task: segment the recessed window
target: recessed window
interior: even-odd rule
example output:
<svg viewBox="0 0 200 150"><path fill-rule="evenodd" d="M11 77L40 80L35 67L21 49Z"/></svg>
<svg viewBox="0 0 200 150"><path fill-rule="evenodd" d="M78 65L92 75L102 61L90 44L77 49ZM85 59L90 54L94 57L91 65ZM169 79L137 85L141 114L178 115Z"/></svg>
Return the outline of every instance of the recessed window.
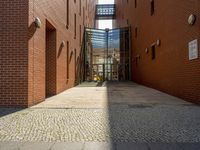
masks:
<svg viewBox="0 0 200 150"><path fill-rule="evenodd" d="M127 18L127 25L129 25L129 20Z"/></svg>
<svg viewBox="0 0 200 150"><path fill-rule="evenodd" d="M81 24L79 28L80 32L79 30L80 38L80 46L82 43L82 28Z"/></svg>
<svg viewBox="0 0 200 150"><path fill-rule="evenodd" d="M67 72L67 79L69 79L69 41L67 41L67 52L66 56L67 54L66 58Z"/></svg>
<svg viewBox="0 0 200 150"><path fill-rule="evenodd" d="M139 28L135 27L135 38L137 38L138 34L138 29Z"/></svg>
<svg viewBox="0 0 200 150"><path fill-rule="evenodd" d="M74 14L74 39L76 39L76 14Z"/></svg>
<svg viewBox="0 0 200 150"><path fill-rule="evenodd" d="M69 26L69 0L67 0L66 3L66 27L68 30Z"/></svg>
<svg viewBox="0 0 200 150"><path fill-rule="evenodd" d="M79 14L81 17L82 10L81 12L82 6L82 2L81 1L83 0L79 0Z"/></svg>
<svg viewBox="0 0 200 150"><path fill-rule="evenodd" d="M83 24L85 27L85 7L83 7Z"/></svg>
<svg viewBox="0 0 200 150"><path fill-rule="evenodd" d="M153 61L156 57L156 49L155 45L152 45L151 50L152 59Z"/></svg>
<svg viewBox="0 0 200 150"><path fill-rule="evenodd" d="M154 0L151 0L150 4L151 2L150 6L151 4L151 15L153 15L154 14L155 8Z"/></svg>
<svg viewBox="0 0 200 150"><path fill-rule="evenodd" d="M75 80L77 76L77 71L76 73L77 69L76 71L77 63L76 59L77 57L77 51L78 50L74 49L74 54L75 52L74 57L74 69L75 73L74 71L75 75Z"/></svg>
<svg viewBox="0 0 200 150"><path fill-rule="evenodd" d="M137 8L137 0L135 0L135 8Z"/></svg>

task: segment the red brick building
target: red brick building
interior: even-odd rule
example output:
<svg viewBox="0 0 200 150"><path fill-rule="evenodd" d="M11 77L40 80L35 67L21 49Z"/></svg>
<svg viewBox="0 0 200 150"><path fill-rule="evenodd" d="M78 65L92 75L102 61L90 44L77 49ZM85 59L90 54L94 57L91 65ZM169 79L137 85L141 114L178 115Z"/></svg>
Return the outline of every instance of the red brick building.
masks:
<svg viewBox="0 0 200 150"><path fill-rule="evenodd" d="M0 2L0 102L0 107L28 107L38 103L50 96L55 95L77 84L77 69L80 63L80 52L83 39L84 27L95 27L95 6L98 0L2 0ZM169 0L165 1L151 0L116 0L117 19L113 22L115 27L125 27L130 26L132 31L132 79L134 81L195 103L200 103L200 55L198 42L200 42L200 0Z"/></svg>
<svg viewBox="0 0 200 150"><path fill-rule="evenodd" d="M0 3L0 77L0 106L18 107L16 106L25 107L29 107L42 101L47 97L57 94L75 85L76 83L76 71L82 40L85 25L86 27L94 27L95 6L98 0L11 0L1 0ZM37 28L35 21L37 17L41 22L41 27Z"/></svg>
<svg viewBox="0 0 200 150"><path fill-rule="evenodd" d="M114 24L117 27L131 26L132 34L132 65L133 73L132 79L137 82L157 89L165 92L196 103L200 103L200 52L198 47L200 40L200 0L167 0L163 1L159 0L116 0L117 18Z"/></svg>

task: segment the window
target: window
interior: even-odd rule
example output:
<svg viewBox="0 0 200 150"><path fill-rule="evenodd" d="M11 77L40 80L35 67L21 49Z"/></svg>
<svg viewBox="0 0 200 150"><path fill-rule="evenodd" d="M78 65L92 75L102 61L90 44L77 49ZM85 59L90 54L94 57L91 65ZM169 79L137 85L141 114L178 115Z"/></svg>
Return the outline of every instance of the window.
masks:
<svg viewBox="0 0 200 150"><path fill-rule="evenodd" d="M152 45L151 49L152 59L153 61L156 57L156 49L155 45Z"/></svg>
<svg viewBox="0 0 200 150"><path fill-rule="evenodd" d="M67 72L67 81L69 78L69 41L67 41L67 52L66 56L67 54L66 58Z"/></svg>
<svg viewBox="0 0 200 150"><path fill-rule="evenodd" d="M83 24L85 27L85 7L83 7Z"/></svg>
<svg viewBox="0 0 200 150"><path fill-rule="evenodd" d="M82 2L81 1L83 0L79 0L79 13L80 17L81 15L82 11L81 13Z"/></svg>
<svg viewBox="0 0 200 150"><path fill-rule="evenodd" d="M149 1L151 2L150 6L151 4L151 15L155 14L154 13L155 8L154 4L154 0Z"/></svg>
<svg viewBox="0 0 200 150"><path fill-rule="evenodd" d="M135 38L137 38L138 34L138 29L139 28L135 27Z"/></svg>
<svg viewBox="0 0 200 150"><path fill-rule="evenodd" d="M135 8L137 8L137 0L135 0Z"/></svg>
<svg viewBox="0 0 200 150"><path fill-rule="evenodd" d="M66 27L68 30L69 26L69 0L67 0L66 3Z"/></svg>
<svg viewBox="0 0 200 150"><path fill-rule="evenodd" d="M75 71L74 69L75 73L74 71L75 75L75 80L77 76L77 69L76 71L77 67L76 69L77 65L77 60L76 62L77 54L77 50L75 48L74 53L75 53L74 56L74 67Z"/></svg>
<svg viewBox="0 0 200 150"><path fill-rule="evenodd" d="M79 30L80 38L80 46L82 43L82 26L80 24L79 28L80 32Z"/></svg>
<svg viewBox="0 0 200 150"><path fill-rule="evenodd" d="M74 39L76 39L76 14L74 14Z"/></svg>

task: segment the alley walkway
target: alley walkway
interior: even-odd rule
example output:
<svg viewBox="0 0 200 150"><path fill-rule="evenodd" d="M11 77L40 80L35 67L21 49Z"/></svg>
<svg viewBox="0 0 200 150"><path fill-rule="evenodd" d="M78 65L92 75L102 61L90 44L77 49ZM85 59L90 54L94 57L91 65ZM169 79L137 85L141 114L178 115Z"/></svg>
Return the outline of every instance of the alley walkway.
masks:
<svg viewBox="0 0 200 150"><path fill-rule="evenodd" d="M81 86L73 88L48 99L44 102L30 108L22 110L4 109L0 109L0 150L8 148L19 149L39 149L44 150L48 149L69 150L109 150L113 149L122 150L166 150L190 150L200 149L200 107L164 93L130 82L111 82L99 87L93 87Z"/></svg>

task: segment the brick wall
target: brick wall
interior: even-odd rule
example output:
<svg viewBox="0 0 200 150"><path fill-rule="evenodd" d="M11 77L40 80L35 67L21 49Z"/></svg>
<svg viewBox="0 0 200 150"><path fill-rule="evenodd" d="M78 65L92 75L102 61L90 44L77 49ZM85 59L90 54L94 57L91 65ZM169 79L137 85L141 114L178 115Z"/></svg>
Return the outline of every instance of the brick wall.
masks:
<svg viewBox="0 0 200 150"><path fill-rule="evenodd" d="M151 8L150 1L142 0L137 0L137 6L135 9L135 0L125 2L121 0L116 0L117 6L117 20L114 25L119 27L131 25L132 31L132 42L133 48L132 52L133 62L133 79L134 81L179 97L196 103L200 103L200 54L198 59L190 61L188 57L188 43L196 38L200 43L200 1L196 0L189 1L187 0L176 0L162 1L154 0L155 8L154 14L151 17ZM159 39L161 40L161 45L156 47L156 58L152 61L151 54L151 45ZM188 23L188 18L190 14L195 14L197 18L196 22L192 27ZM148 54L144 51L148 49ZM136 35L136 27L137 29L137 38ZM138 58L135 56L141 56Z"/></svg>
<svg viewBox="0 0 200 150"><path fill-rule="evenodd" d="M46 26L45 24L47 20L55 29L56 31L56 55L54 56L55 62L55 78L56 76L55 95L65 90L74 86L76 81L75 76L75 65L80 52L82 38L83 36L84 26L94 27L94 15L96 0L76 0L76 2L73 0L69 0L68 4L67 3L67 0L29 0L29 25L30 27L35 17L39 17L43 24L41 28L36 30L33 35L29 40L29 106L33 105L40 102L44 100L46 96L45 92L48 85L45 82L49 75L45 75L45 70L47 69L45 65L45 59L47 52L45 55L45 38ZM67 58L67 43L69 43L69 57L67 61ZM67 73L69 70L69 79L67 79ZM61 44L63 41L65 44L64 48ZM67 62L69 63L69 69L67 69ZM67 9L67 5L70 6L68 11ZM75 56L75 49L76 51L76 59ZM51 65L52 64L46 64Z"/></svg>
<svg viewBox="0 0 200 150"><path fill-rule="evenodd" d="M27 30L28 22L28 0L1 0L0 3L0 106L13 107L21 106L22 107L26 107L28 102L27 100L28 98L28 49L27 38L28 28Z"/></svg>
<svg viewBox="0 0 200 150"><path fill-rule="evenodd" d="M94 23L95 5L97 0L69 0L69 9L67 12L67 0L0 0L0 17L1 21L0 30L1 37L0 42L1 53L0 58L0 106L4 107L7 106L16 107L14 106L28 107L43 101L46 97L46 81L47 77L46 72L47 67L46 62L46 24L47 20L55 29L56 33L56 40L55 47L56 45L55 60L55 95L75 85L75 62L79 55L81 46L80 42L84 31L84 26L94 27ZM34 23L35 17L40 17L42 24L41 28L36 28ZM69 53L72 59L67 61L67 41L69 44ZM65 43L64 47L61 47L61 42ZM67 73L69 70L69 79L67 79ZM76 27L74 18L76 13ZM67 62L69 62L69 69L67 69ZM75 48L76 50L76 59L75 56ZM68 21L66 20L68 15ZM75 35L75 30L76 32L76 38ZM82 31L80 36L80 31Z"/></svg>

